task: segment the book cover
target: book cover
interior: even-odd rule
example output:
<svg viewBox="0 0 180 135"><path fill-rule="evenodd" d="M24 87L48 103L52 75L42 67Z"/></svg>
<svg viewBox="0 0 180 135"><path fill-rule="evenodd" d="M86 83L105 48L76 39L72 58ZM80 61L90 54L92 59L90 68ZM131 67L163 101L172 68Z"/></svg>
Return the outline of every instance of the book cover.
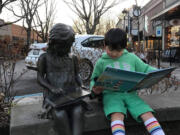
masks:
<svg viewBox="0 0 180 135"><path fill-rule="evenodd" d="M173 68L159 69L152 72L146 73L136 72L119 69L110 67L107 67L97 80L95 84L95 86L101 86L105 89L117 91L122 91L122 92L135 90L139 90L144 88L148 88L157 83L165 77L175 69L173 66Z"/></svg>

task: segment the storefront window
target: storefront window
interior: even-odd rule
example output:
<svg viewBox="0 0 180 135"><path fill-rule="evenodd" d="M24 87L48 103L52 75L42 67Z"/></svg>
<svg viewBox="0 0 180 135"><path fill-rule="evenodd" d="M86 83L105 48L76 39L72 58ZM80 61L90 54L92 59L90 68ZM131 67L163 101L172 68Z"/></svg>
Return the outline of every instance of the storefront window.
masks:
<svg viewBox="0 0 180 135"><path fill-rule="evenodd" d="M180 30L180 26L173 26L175 27L171 27L170 41L170 45L171 47L175 47L179 46L179 42L180 44L179 40L179 36L177 36L177 32Z"/></svg>
<svg viewBox="0 0 180 135"><path fill-rule="evenodd" d="M153 40L148 40L148 49L153 49Z"/></svg>

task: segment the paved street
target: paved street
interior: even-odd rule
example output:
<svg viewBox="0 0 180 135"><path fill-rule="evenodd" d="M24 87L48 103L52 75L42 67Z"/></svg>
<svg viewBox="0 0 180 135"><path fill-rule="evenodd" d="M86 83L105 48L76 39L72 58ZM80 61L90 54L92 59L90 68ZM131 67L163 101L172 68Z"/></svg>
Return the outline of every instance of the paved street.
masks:
<svg viewBox="0 0 180 135"><path fill-rule="evenodd" d="M15 72L15 79L16 81L14 86L13 93L15 93L17 97L18 96L28 94L38 93L42 91L43 89L37 82L37 72L33 70L30 70L26 68L24 60L21 60L16 63ZM88 84L83 84L86 85L88 86Z"/></svg>
<svg viewBox="0 0 180 135"><path fill-rule="evenodd" d="M25 66L24 60L21 60L17 62L15 70L15 79L16 81L14 87L13 94L15 91L16 95L20 95L36 93L42 91L42 88L37 82L36 76L37 78L37 72L32 70L27 69Z"/></svg>

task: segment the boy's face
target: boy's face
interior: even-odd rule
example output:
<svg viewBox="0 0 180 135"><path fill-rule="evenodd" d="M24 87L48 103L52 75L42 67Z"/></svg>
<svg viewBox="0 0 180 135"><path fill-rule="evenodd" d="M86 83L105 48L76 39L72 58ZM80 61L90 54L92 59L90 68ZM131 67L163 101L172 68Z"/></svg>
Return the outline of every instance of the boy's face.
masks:
<svg viewBox="0 0 180 135"><path fill-rule="evenodd" d="M123 54L123 49L119 51L115 50L111 50L108 46L105 46L105 50L107 54L107 55L113 59L115 59L119 57Z"/></svg>

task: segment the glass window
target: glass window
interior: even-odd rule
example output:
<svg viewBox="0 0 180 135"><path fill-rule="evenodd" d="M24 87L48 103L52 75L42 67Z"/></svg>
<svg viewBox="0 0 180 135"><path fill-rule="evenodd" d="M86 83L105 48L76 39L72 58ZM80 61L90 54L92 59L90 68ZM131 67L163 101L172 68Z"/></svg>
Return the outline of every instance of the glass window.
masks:
<svg viewBox="0 0 180 135"><path fill-rule="evenodd" d="M91 37L87 39L82 42L81 44L85 47L98 48L103 46L104 38L105 37Z"/></svg>

